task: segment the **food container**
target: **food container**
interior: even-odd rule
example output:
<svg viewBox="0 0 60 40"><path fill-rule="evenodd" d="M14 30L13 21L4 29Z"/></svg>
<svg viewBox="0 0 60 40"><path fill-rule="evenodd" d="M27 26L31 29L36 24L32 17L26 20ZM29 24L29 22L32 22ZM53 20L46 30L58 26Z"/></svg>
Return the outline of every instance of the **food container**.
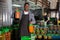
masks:
<svg viewBox="0 0 60 40"><path fill-rule="evenodd" d="M48 36L48 39L52 39L52 37L50 36Z"/></svg>
<svg viewBox="0 0 60 40"><path fill-rule="evenodd" d="M29 31L30 33L34 33L34 27L31 23L29 26Z"/></svg>
<svg viewBox="0 0 60 40"><path fill-rule="evenodd" d="M44 35L44 39L47 39L47 37L48 36Z"/></svg>
<svg viewBox="0 0 60 40"><path fill-rule="evenodd" d="M49 28L44 28L45 35L47 33L48 29Z"/></svg>
<svg viewBox="0 0 60 40"><path fill-rule="evenodd" d="M54 32L52 30L48 30L48 34L52 34Z"/></svg>
<svg viewBox="0 0 60 40"><path fill-rule="evenodd" d="M1 28L0 31L0 40L5 40L5 36L3 28Z"/></svg>
<svg viewBox="0 0 60 40"><path fill-rule="evenodd" d="M21 40L30 40L32 39L28 36L23 36L22 35Z"/></svg>
<svg viewBox="0 0 60 40"><path fill-rule="evenodd" d="M59 25L57 29L60 30L60 26Z"/></svg>
<svg viewBox="0 0 60 40"><path fill-rule="evenodd" d="M5 30L5 40L11 40L11 32L10 32L8 27L7 27L3 30Z"/></svg>
<svg viewBox="0 0 60 40"><path fill-rule="evenodd" d="M56 32L54 29L53 34L57 34L57 30Z"/></svg>
<svg viewBox="0 0 60 40"><path fill-rule="evenodd" d="M58 28L55 24L54 29L55 30L59 29Z"/></svg>
<svg viewBox="0 0 60 40"><path fill-rule="evenodd" d="M53 30L53 26L50 26L50 30Z"/></svg>
<svg viewBox="0 0 60 40"><path fill-rule="evenodd" d="M41 30L41 34L44 35L45 33L45 31L43 30Z"/></svg>
<svg viewBox="0 0 60 40"><path fill-rule="evenodd" d="M36 36L35 34L31 34L31 40L35 40Z"/></svg>
<svg viewBox="0 0 60 40"><path fill-rule="evenodd" d="M42 37L42 35L39 35L38 38L41 39Z"/></svg>
<svg viewBox="0 0 60 40"><path fill-rule="evenodd" d="M17 19L21 18L20 17L20 11L18 10L16 10L15 17Z"/></svg>
<svg viewBox="0 0 60 40"><path fill-rule="evenodd" d="M5 40L5 34L1 34L3 35L0 35L0 40Z"/></svg>
<svg viewBox="0 0 60 40"><path fill-rule="evenodd" d="M7 32L5 35L6 40L11 40L11 32Z"/></svg>

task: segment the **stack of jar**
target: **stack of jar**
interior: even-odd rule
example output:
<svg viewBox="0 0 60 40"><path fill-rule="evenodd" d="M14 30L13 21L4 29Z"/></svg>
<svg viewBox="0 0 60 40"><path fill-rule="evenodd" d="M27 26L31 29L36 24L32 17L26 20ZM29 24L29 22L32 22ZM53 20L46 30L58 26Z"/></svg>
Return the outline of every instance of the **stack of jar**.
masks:
<svg viewBox="0 0 60 40"><path fill-rule="evenodd" d="M54 26L49 27L49 32L50 30L52 34L59 34L60 28L60 26L58 26L54 25Z"/></svg>
<svg viewBox="0 0 60 40"><path fill-rule="evenodd" d="M48 39L52 40L52 37L55 36L59 36L60 34L60 26L53 25L49 27L41 27L37 26L33 29L35 29L35 33L34 34L36 35L36 39L43 39L46 40L44 39L48 40L46 39L50 40Z"/></svg>

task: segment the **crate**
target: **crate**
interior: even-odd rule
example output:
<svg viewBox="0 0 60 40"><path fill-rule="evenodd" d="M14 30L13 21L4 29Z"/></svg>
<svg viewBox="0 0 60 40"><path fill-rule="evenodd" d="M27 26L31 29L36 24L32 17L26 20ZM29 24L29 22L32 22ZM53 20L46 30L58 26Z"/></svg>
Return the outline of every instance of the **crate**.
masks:
<svg viewBox="0 0 60 40"><path fill-rule="evenodd" d="M1 35L0 36L0 40L5 40L5 34Z"/></svg>
<svg viewBox="0 0 60 40"><path fill-rule="evenodd" d="M32 39L28 36L23 36L22 35L21 40L30 40Z"/></svg>

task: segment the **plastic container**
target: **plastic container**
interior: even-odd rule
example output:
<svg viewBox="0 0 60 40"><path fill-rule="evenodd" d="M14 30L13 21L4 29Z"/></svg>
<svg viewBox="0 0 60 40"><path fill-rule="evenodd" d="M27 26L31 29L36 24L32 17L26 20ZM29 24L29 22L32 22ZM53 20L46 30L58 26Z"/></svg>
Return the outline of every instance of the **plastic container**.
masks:
<svg viewBox="0 0 60 40"><path fill-rule="evenodd" d="M0 28L0 40L4 40L2 38L2 32Z"/></svg>
<svg viewBox="0 0 60 40"><path fill-rule="evenodd" d="M20 17L20 10L16 10L15 17L15 18L19 19Z"/></svg>
<svg viewBox="0 0 60 40"><path fill-rule="evenodd" d="M29 26L29 31L30 33L34 33L34 27L31 23Z"/></svg>
<svg viewBox="0 0 60 40"><path fill-rule="evenodd" d="M52 39L52 35L51 34L47 34L47 39Z"/></svg>
<svg viewBox="0 0 60 40"><path fill-rule="evenodd" d="M9 32L8 31L5 35L6 40L11 40L11 33Z"/></svg>
<svg viewBox="0 0 60 40"><path fill-rule="evenodd" d="M47 39L47 37L48 36L44 35L44 39Z"/></svg>
<svg viewBox="0 0 60 40"><path fill-rule="evenodd" d="M60 36L52 36L52 39L60 39Z"/></svg>
<svg viewBox="0 0 60 40"><path fill-rule="evenodd" d="M42 39L42 34L41 36L40 34L38 38Z"/></svg>
<svg viewBox="0 0 60 40"><path fill-rule="evenodd" d="M28 36L23 36L22 35L21 40L30 40L32 39Z"/></svg>
<svg viewBox="0 0 60 40"><path fill-rule="evenodd" d="M31 34L31 40L35 40L36 35L35 34Z"/></svg>
<svg viewBox="0 0 60 40"><path fill-rule="evenodd" d="M11 32L10 32L8 27L7 27L3 30L5 30L5 40L11 40Z"/></svg>
<svg viewBox="0 0 60 40"><path fill-rule="evenodd" d="M2 27L0 30L0 40L5 40L5 35Z"/></svg>

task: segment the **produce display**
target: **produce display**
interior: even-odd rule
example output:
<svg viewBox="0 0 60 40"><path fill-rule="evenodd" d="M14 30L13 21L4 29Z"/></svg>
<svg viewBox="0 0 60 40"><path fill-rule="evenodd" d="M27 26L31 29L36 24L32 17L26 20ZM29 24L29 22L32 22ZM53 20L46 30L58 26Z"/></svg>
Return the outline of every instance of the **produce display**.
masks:
<svg viewBox="0 0 60 40"><path fill-rule="evenodd" d="M49 27L41 27L38 25L34 25L35 27L34 26L35 32L33 33L35 36L35 38L42 39L47 39L45 40L50 39L60 39L60 26L53 25Z"/></svg>
<svg viewBox="0 0 60 40"><path fill-rule="evenodd" d="M21 36L21 40L43 40L41 39L45 40L49 40L60 39L60 26L54 25L52 25L48 27L49 26L45 27L41 27L40 25L36 24L34 25L30 24L29 27L29 31L31 34L31 36ZM0 30L0 40L11 40L11 32L13 29L17 30L18 29L17 26L19 25L14 25L15 28L7 27L9 26L3 27L1 27Z"/></svg>
<svg viewBox="0 0 60 40"><path fill-rule="evenodd" d="M60 39L60 26L55 25L51 25L48 27L49 26L45 27L41 27L41 26L37 24L38 25L30 25L30 26L30 30L31 36L27 36L30 38L25 37L24 39L27 38L25 39L32 40L43 40L41 39L45 40L49 40ZM22 40L23 40L23 38L22 36ZM33 30L31 30L32 29L33 27Z"/></svg>

